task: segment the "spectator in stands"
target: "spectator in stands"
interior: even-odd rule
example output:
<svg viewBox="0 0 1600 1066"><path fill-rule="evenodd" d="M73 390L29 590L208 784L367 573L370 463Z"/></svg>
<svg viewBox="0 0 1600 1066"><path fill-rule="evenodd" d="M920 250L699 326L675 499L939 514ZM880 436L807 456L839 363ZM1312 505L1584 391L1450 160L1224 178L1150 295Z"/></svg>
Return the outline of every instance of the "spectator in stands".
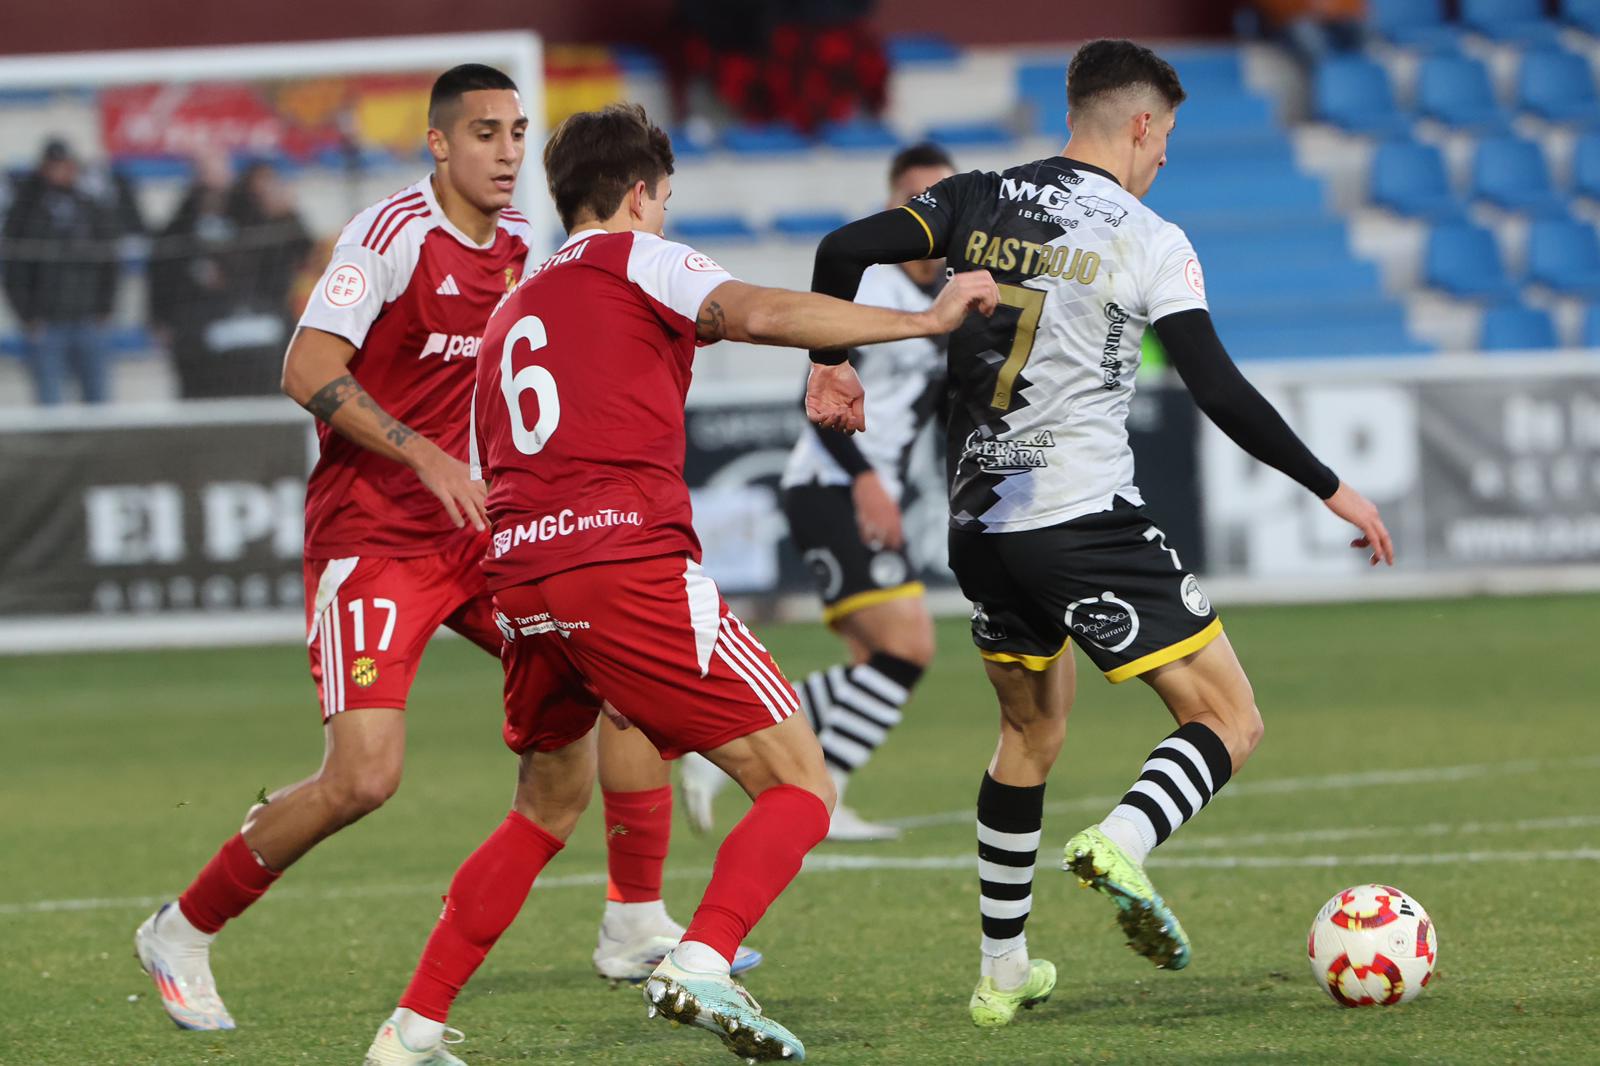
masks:
<svg viewBox="0 0 1600 1066"><path fill-rule="evenodd" d="M742 121L754 123L783 122L807 133L826 121L844 121L863 114L878 115L886 104L888 64L881 41L866 19L876 0L679 0L679 20L686 34L678 87L700 78L709 81L718 99ZM683 112L683 92L679 92L679 112Z"/></svg>
<svg viewBox="0 0 1600 1066"><path fill-rule="evenodd" d="M234 299L236 339L242 342L229 359L235 365L237 392L277 394L280 390L282 355L300 308L291 306L291 294L313 243L296 209L290 187L270 164L258 161L247 167L230 193L227 212L238 234L228 276Z"/></svg>
<svg viewBox="0 0 1600 1066"><path fill-rule="evenodd" d="M104 403L108 394L108 369L103 327L113 307L118 278L117 225L105 207L82 187L80 164L65 141L53 138L45 144L37 171L20 182L4 225L3 283L8 301L23 330L25 355L38 403L48 405L63 403L68 372L76 378L83 403Z"/></svg>
<svg viewBox="0 0 1600 1066"><path fill-rule="evenodd" d="M267 163L252 164L236 182L226 153L210 152L195 159L196 178L173 217L154 242L150 275L150 314L173 357L182 396L191 398L278 393L282 353L290 329L289 290L311 243L280 178Z"/></svg>

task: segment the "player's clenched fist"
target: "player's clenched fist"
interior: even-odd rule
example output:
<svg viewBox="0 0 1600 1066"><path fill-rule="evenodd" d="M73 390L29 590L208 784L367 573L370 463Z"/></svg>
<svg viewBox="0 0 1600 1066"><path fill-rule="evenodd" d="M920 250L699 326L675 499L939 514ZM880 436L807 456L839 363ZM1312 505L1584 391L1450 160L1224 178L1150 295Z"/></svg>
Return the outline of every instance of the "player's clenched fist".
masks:
<svg viewBox="0 0 1600 1066"><path fill-rule="evenodd" d="M933 305L926 313L936 325L936 332L945 333L956 329L972 311L987 316L993 313L999 302L998 288L989 272L980 270L954 274L941 290Z"/></svg>
<svg viewBox="0 0 1600 1066"><path fill-rule="evenodd" d="M853 367L848 362L835 365L813 364L808 379L805 400L807 417L816 424L849 433L865 430L864 403L864 389Z"/></svg>

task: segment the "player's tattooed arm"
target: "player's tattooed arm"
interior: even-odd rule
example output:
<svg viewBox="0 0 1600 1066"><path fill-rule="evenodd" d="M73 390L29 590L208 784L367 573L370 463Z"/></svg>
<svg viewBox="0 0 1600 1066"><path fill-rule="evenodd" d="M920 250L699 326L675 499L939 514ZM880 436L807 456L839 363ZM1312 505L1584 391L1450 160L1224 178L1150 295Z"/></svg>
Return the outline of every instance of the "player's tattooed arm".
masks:
<svg viewBox="0 0 1600 1066"><path fill-rule="evenodd" d="M331 426L335 413L353 400L357 406L372 415L377 429L388 442L398 449L405 447L417 435L414 431L384 410L351 375L345 374L329 382L310 397L303 405L315 417Z"/></svg>
<svg viewBox="0 0 1600 1066"><path fill-rule="evenodd" d="M696 338L703 343L712 343L726 338L726 317L723 307L715 300L707 300L696 319Z"/></svg>

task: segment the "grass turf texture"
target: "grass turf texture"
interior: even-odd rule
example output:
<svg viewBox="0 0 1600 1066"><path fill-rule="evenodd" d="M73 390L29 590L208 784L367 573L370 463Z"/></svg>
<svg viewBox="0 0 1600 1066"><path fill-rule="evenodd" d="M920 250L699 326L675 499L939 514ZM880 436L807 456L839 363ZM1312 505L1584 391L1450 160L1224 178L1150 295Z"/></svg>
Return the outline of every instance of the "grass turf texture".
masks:
<svg viewBox="0 0 1600 1066"><path fill-rule="evenodd" d="M1150 872L1193 936L1195 962L1183 973L1158 972L1123 947L1109 906L1057 870L1061 842L1107 808L1169 724L1145 685L1106 686L1080 657L1079 700L1050 790L1029 935L1033 951L1062 970L1054 999L998 1032L975 1030L965 1010L977 969L977 883L969 811L996 733L994 703L958 620L940 624L941 653L893 739L851 790L850 801L871 818L950 813L886 846L822 846L821 854L948 861L920 868L816 870L803 874L751 938L769 957L748 983L772 1015L797 1030L817 1063L1303 1062L1590 1062L1594 974L1600 965L1600 922L1590 909L1600 837L1595 597L1229 610L1226 621L1269 724L1263 747L1220 800L1158 852ZM131 955L131 933L150 908L128 898L173 895L235 827L258 792L309 774L322 748L302 650L292 647L0 659L0 848L5 876L0 892L0 1061L38 1063L355 1063L405 983L454 867L505 813L514 763L499 741L498 666L467 643L435 644L412 693L406 784L386 808L317 849L220 938L212 956L222 992L242 1028L233 1034L182 1034L169 1023ZM456 1007L468 1063L715 1063L736 1061L706 1034L646 1021L638 991L609 991L588 966L603 892L599 800ZM1340 887L1369 880L1394 882L1423 902L1440 927L1441 967L1420 1001L1394 1010L1339 1010L1311 979L1303 945L1314 911ZM679 824L667 876L668 907L686 921L715 851ZM759 626L791 678L831 662L838 648L820 626ZM1328 775L1440 768L1440 773L1339 782ZM83 909L38 911L18 903L104 898ZM718 807L722 826L732 824L745 802L729 792ZM1585 849L1591 859L1538 860L1528 854ZM1258 864L1226 869L1178 862L1237 859ZM1516 821L1564 818L1565 827L1514 828ZM1332 855L1326 866L1281 863Z"/></svg>

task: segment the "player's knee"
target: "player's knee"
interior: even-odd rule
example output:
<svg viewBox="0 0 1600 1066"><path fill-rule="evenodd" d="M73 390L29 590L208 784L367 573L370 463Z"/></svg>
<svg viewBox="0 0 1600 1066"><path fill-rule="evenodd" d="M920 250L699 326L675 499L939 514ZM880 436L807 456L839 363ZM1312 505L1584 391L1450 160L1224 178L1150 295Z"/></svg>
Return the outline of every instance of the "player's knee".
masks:
<svg viewBox="0 0 1600 1066"><path fill-rule="evenodd" d="M1253 701L1241 712L1236 728L1236 736L1237 750L1230 750L1236 770L1252 754L1264 736L1264 721L1257 707Z"/></svg>
<svg viewBox="0 0 1600 1066"><path fill-rule="evenodd" d="M354 821L380 808L397 792L400 782L399 768L391 770L380 770L348 778L338 778L326 783L334 807L341 821L346 822Z"/></svg>

